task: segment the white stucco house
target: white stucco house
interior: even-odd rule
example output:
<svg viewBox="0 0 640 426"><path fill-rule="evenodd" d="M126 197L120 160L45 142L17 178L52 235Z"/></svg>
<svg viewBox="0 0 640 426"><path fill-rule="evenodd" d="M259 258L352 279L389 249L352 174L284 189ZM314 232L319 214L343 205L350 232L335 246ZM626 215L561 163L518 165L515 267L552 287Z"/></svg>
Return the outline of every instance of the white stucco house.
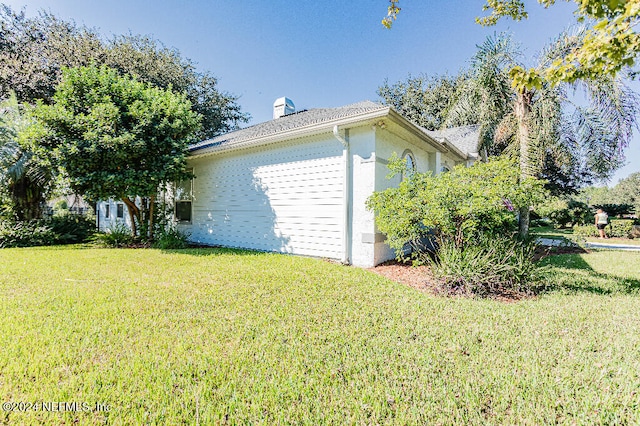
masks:
<svg viewBox="0 0 640 426"><path fill-rule="evenodd" d="M393 251L384 243L385 237L376 230L374 214L366 209L365 202L372 193L398 184L401 177L388 179L388 160L394 152L399 156L408 158L408 163L418 171L439 173L459 164L472 164L478 157L478 126L468 126L437 132L427 131L404 118L390 107L368 101L335 108L322 108L293 112L293 103L284 97L276 101L273 120L235 131L192 145L188 164L197 178L178 184L175 210L178 227L191 235L191 240L196 243L279 252L327 258L364 267L373 266L394 257ZM109 213L120 213L112 206ZM107 218L103 217L101 223L108 224ZM100 208L98 213L104 216L104 209Z"/></svg>

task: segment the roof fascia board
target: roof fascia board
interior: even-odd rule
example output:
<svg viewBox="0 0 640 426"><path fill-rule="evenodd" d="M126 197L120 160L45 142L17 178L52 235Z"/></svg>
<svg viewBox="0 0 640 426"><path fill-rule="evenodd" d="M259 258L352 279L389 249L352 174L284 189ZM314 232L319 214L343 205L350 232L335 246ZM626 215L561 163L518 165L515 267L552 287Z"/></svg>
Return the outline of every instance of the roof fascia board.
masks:
<svg viewBox="0 0 640 426"><path fill-rule="evenodd" d="M327 132L332 132L333 127L337 125L341 127L346 125L363 122L363 126L367 121L387 117L392 111L390 107L384 108L360 114L309 125L255 138L251 138L236 144L230 146L220 145L201 149L193 151L188 158L197 158L209 155L249 148L258 147L275 143L284 142L288 140L301 138Z"/></svg>
<svg viewBox="0 0 640 426"><path fill-rule="evenodd" d="M443 153L451 153L463 160L467 160L467 156L462 152L450 143L444 143L440 142L425 132L423 131L410 121L395 111L390 109L390 116L400 125L406 130L428 143L430 146Z"/></svg>

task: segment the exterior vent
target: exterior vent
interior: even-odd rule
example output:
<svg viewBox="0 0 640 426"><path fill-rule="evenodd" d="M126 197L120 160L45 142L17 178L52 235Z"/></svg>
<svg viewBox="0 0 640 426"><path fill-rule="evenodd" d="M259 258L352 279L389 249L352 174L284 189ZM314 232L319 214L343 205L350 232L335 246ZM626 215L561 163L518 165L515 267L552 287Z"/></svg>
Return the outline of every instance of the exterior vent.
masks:
<svg viewBox="0 0 640 426"><path fill-rule="evenodd" d="M285 97L281 97L276 100L273 105L273 120L295 112L295 106L292 100Z"/></svg>

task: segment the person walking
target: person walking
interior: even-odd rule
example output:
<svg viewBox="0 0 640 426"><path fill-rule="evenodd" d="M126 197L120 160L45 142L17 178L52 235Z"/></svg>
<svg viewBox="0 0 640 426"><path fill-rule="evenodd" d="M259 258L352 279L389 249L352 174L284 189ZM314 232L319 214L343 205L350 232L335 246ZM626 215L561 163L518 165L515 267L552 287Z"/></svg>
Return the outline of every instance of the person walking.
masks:
<svg viewBox="0 0 640 426"><path fill-rule="evenodd" d="M601 209L598 209L595 216L595 224L598 230L599 234L599 238L604 239L604 238L608 238L605 233L605 228L608 223L608 214Z"/></svg>

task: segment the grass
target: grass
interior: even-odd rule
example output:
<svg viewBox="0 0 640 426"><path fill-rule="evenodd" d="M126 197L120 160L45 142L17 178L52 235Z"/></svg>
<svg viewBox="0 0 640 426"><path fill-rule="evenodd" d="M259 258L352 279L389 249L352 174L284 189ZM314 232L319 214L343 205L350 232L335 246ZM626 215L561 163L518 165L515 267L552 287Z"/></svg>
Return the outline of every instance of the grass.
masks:
<svg viewBox="0 0 640 426"><path fill-rule="evenodd" d="M541 226L539 227L532 227L530 230L531 235L533 235L539 238L558 239L570 239L573 235L572 229L558 229L554 227L550 226Z"/></svg>
<svg viewBox="0 0 640 426"><path fill-rule="evenodd" d="M308 258L216 249L182 250L177 251L67 248L0 249L0 391L3 401L59 401L109 404L109 412L0 411L0 422L7 424L445 424L637 424L640 420L640 270L640 253L596 252L586 255L564 255L547 258L541 268L554 290L538 298L512 303L483 300L432 297L366 271Z"/></svg>

